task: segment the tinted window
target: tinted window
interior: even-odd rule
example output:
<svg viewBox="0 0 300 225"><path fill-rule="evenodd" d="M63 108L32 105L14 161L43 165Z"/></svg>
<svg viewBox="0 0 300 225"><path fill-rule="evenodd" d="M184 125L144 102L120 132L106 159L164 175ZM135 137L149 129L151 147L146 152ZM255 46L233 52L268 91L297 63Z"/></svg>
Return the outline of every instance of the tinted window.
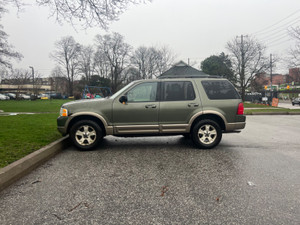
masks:
<svg viewBox="0 0 300 225"><path fill-rule="evenodd" d="M174 82L164 82L163 86L163 90L162 101L180 101L191 100L195 99L195 94L193 86L191 82L183 81L178 81Z"/></svg>
<svg viewBox="0 0 300 225"><path fill-rule="evenodd" d="M157 82L153 82L149 83L143 83L136 86L127 92L127 96L128 102L147 102L156 101L157 87Z"/></svg>
<svg viewBox="0 0 300 225"><path fill-rule="evenodd" d="M212 81L206 80L208 81L202 81L202 84L209 99L240 99L240 97L239 95L232 84L228 81L226 80Z"/></svg>

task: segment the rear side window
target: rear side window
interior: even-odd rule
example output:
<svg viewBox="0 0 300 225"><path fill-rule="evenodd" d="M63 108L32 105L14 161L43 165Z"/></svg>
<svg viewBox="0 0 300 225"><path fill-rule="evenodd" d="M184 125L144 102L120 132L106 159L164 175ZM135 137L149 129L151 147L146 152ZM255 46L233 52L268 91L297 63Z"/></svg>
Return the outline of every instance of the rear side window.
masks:
<svg viewBox="0 0 300 225"><path fill-rule="evenodd" d="M195 94L193 86L191 82L189 81L172 81L168 82L164 82L163 84L163 88L162 101L179 101L194 100L195 98Z"/></svg>
<svg viewBox="0 0 300 225"><path fill-rule="evenodd" d="M207 95L209 99L215 100L220 99L240 99L240 97L233 85L227 80L219 80L215 81L205 80L207 81L202 81L202 84Z"/></svg>

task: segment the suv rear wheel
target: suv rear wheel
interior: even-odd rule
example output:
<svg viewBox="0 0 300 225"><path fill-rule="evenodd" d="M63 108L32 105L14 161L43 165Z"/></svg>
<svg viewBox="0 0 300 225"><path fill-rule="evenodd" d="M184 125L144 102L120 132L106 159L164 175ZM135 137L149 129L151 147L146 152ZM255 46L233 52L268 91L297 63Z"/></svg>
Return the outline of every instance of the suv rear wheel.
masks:
<svg viewBox="0 0 300 225"><path fill-rule="evenodd" d="M209 149L214 147L220 143L222 136L222 131L218 123L212 120L208 119L205 120L201 120L194 126L191 134L193 142L194 142L197 147L205 149Z"/></svg>
<svg viewBox="0 0 300 225"><path fill-rule="evenodd" d="M74 145L81 150L90 150L96 147L100 142L103 138L103 133L101 128L96 122L89 120L84 120L76 122L71 128L70 131L70 137Z"/></svg>

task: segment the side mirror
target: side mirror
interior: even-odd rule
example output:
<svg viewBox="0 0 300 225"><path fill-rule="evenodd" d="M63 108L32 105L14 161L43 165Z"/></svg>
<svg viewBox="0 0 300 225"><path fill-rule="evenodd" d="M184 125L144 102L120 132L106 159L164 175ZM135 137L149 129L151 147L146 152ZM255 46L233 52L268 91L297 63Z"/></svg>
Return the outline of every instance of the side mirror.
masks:
<svg viewBox="0 0 300 225"><path fill-rule="evenodd" d="M128 100L127 97L128 96L121 96L119 100L121 102L119 103L126 104Z"/></svg>

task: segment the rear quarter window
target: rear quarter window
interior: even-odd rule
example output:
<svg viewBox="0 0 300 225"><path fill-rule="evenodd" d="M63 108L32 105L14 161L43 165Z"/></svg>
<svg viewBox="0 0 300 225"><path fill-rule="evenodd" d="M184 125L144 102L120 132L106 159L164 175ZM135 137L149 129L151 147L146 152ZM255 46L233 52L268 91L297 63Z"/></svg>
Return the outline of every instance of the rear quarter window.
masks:
<svg viewBox="0 0 300 225"><path fill-rule="evenodd" d="M215 80L209 81L211 80L206 80L201 82L207 95L209 99L215 100L222 99L240 99L240 96L233 85L227 80Z"/></svg>

